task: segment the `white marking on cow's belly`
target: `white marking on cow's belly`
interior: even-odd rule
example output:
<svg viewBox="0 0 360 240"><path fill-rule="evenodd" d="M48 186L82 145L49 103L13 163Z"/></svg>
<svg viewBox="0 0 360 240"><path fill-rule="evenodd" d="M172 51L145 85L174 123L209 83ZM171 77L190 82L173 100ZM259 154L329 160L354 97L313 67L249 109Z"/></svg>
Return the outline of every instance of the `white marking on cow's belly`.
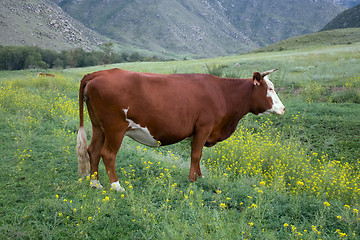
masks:
<svg viewBox="0 0 360 240"><path fill-rule="evenodd" d="M158 147L162 144L154 138L150 133L147 127L142 127L131 119L127 118L127 113L129 109L130 108L126 109L123 109L123 110L125 114L126 120L129 124L128 129L125 135L131 138L140 143L153 147Z"/></svg>

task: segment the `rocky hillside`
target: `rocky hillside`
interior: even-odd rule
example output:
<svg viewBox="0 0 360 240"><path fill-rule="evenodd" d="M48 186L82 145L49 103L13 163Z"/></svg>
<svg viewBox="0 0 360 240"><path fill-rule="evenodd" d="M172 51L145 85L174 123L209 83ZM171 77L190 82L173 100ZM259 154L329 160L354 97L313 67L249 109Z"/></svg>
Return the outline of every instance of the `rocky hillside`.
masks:
<svg viewBox="0 0 360 240"><path fill-rule="evenodd" d="M154 51L206 57L224 55L244 52L291 37L317 31L345 8L332 0L276 0L145 0L85 0L70 1L66 0L52 0L70 15L80 21L86 26L122 43L136 46Z"/></svg>
<svg viewBox="0 0 360 240"><path fill-rule="evenodd" d="M342 5L348 8L354 7L355 6L359 4L360 4L360 0L333 0L334 3Z"/></svg>
<svg viewBox="0 0 360 240"><path fill-rule="evenodd" d="M233 26L226 17L218 13L218 9L214 8L211 4L206 1L199 1L187 0L183 1L169 0L127 1L104 0L72 1L63 1L56 1L65 11L78 20L84 23L88 27L97 31L102 34L125 44L133 45L154 51L172 54L170 53L198 56L210 56L225 55L236 52L242 52L256 48L258 45Z"/></svg>
<svg viewBox="0 0 360 240"><path fill-rule="evenodd" d="M344 7L334 3L330 0L269 0L211 0L214 6L220 2L224 10L224 16L225 14L233 26L234 26L240 31L244 33L252 40L256 42L259 46L263 46L283 40L294 36L298 36L318 31L338 13L342 11Z"/></svg>
<svg viewBox="0 0 360 240"><path fill-rule="evenodd" d="M101 44L110 39L114 44L116 50L122 51L139 50L144 52L155 52L173 56L207 57L243 53L287 38L317 31L347 7L341 6L357 0L262 0L15 0L2 0L0 4L0 45L33 45L58 50L80 47L87 50L95 49Z"/></svg>
<svg viewBox="0 0 360 240"><path fill-rule="evenodd" d="M106 38L85 27L85 26L68 15L58 6L52 2L45 0L2 0L0 3L0 45L23 45L38 46L46 49L63 50L79 47L88 50L97 49L106 39Z"/></svg>
<svg viewBox="0 0 360 240"><path fill-rule="evenodd" d="M328 30L346 28L359 28L360 26L360 4L356 6L343 12L338 15L323 28L322 30Z"/></svg>

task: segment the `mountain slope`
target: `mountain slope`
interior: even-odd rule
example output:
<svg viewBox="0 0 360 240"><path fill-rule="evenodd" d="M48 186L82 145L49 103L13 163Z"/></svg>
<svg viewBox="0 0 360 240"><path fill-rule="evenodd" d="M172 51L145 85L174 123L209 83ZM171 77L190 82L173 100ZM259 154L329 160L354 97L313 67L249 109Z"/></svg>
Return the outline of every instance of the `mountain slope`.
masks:
<svg viewBox="0 0 360 240"><path fill-rule="evenodd" d="M23 0L19 1L3 0L0 4L0 45L33 45L57 50L61 50L79 47L89 50L96 49L102 42L112 40L117 51L131 51L141 48L143 52L156 52L179 56L208 57L246 52L257 48L289 37L317 31L344 8L330 0L304 0L300 1L288 0L172 0L54 0ZM104 34L106 38L96 33Z"/></svg>
<svg viewBox="0 0 360 240"><path fill-rule="evenodd" d="M52 2L45 0L32 0L24 1L2 0L0 3L0 31L1 29L0 42L1 45L25 45L38 46L46 49L63 50L79 47L88 50L96 49L106 38L83 26L82 24L66 14L62 9Z"/></svg>
<svg viewBox="0 0 360 240"><path fill-rule="evenodd" d="M351 44L355 43L360 42L360 28L349 28L345 29L338 29L327 31L323 31L319 32L291 38L269 45L255 51L259 52L264 52L279 51L299 49L322 46Z"/></svg>
<svg viewBox="0 0 360 240"><path fill-rule="evenodd" d="M347 7L348 8L354 7L355 6L359 4L360 4L360 0L333 0L334 3L339 4L340 4Z"/></svg>
<svg viewBox="0 0 360 240"><path fill-rule="evenodd" d="M356 6L343 12L338 15L323 28L322 31L324 30L328 30L346 28L359 28L360 26L360 4Z"/></svg>
<svg viewBox="0 0 360 240"><path fill-rule="evenodd" d="M56 1L64 10L87 26L101 33L122 43L129 43L156 51L163 52L169 52L179 54L184 53L199 56L211 56L224 55L235 52L253 49L258 46L229 23L227 18L218 13L212 6L205 1L183 0L185 1L168 0L130 1L100 0L77 1L76 4L71 1Z"/></svg>
<svg viewBox="0 0 360 240"><path fill-rule="evenodd" d="M344 8L327 0L319 0L315 1L311 0L276 0L278 1L269 0L211 0L215 3L220 2L225 10L226 15L230 21L238 30L243 32L259 45L263 46L286 39L290 37L302 35L309 33L318 31L322 27Z"/></svg>
<svg viewBox="0 0 360 240"><path fill-rule="evenodd" d="M331 0L304 0L300 1L290 0L195 0L104 0L52 0L62 7L65 11L88 27L97 31L102 34L126 44L131 44L154 51L181 54L187 54L204 57L224 55L245 52L289 37L317 31L345 8L335 3Z"/></svg>

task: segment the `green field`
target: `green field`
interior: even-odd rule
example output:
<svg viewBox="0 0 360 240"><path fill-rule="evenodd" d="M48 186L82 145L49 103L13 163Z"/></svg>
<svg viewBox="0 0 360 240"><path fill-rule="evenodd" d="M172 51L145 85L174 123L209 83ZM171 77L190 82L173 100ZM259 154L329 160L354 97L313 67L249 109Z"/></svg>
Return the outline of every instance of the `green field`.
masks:
<svg viewBox="0 0 360 240"><path fill-rule="evenodd" d="M36 70L10 71L0 71L0 239L340 239L360 239L360 233L360 106L360 43L342 45L309 47L297 50L258 53L203 60L167 62L135 63L49 71L56 78L38 78ZM118 193L111 190L104 166L101 162L99 172L104 189L100 191L89 187L90 178L81 178L77 175L76 136L78 124L78 87L83 74L114 67L143 72L172 73L206 72L226 77L251 77L253 72L280 68L270 76L287 111L283 116L260 116L248 115L241 120L236 133L229 139L211 148L204 149L202 168L205 177L194 183L187 181L190 164L189 141L167 147L152 149L126 138L117 157L117 168L120 184L127 189L125 193ZM86 130L91 138L91 122L86 118Z"/></svg>

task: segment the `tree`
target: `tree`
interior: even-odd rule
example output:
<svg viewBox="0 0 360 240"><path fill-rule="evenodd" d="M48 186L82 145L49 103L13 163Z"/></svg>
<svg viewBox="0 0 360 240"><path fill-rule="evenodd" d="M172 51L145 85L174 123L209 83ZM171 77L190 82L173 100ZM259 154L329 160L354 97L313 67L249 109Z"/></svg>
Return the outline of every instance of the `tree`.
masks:
<svg viewBox="0 0 360 240"><path fill-rule="evenodd" d="M64 68L65 66L64 65L64 61L58 57L57 57L55 61L54 62L52 67L57 68Z"/></svg>
<svg viewBox="0 0 360 240"><path fill-rule="evenodd" d="M39 48L30 47L26 47L22 49L23 51L22 53L24 61L23 66L21 66L21 69L30 68L38 68L36 67L45 68L49 68L49 65L42 60L41 49Z"/></svg>
<svg viewBox="0 0 360 240"><path fill-rule="evenodd" d="M113 63L113 56L114 54L112 49L113 45L113 43L111 42L107 42L103 44L104 50L103 50L105 54L104 62L105 64L109 64Z"/></svg>
<svg viewBox="0 0 360 240"><path fill-rule="evenodd" d="M48 64L51 69L55 64L55 62L58 58L58 53L56 51L50 50L46 50L40 49L41 54L42 56L42 60Z"/></svg>
<svg viewBox="0 0 360 240"><path fill-rule="evenodd" d="M135 52L133 53L129 56L127 60L130 62L142 61L143 58L139 53Z"/></svg>
<svg viewBox="0 0 360 240"><path fill-rule="evenodd" d="M160 60L156 57L145 57L136 52L129 55L130 54L124 52L119 54L113 52L113 42L108 42L102 45L102 51L97 51L87 52L81 48L74 49L66 51L64 50L59 53L52 50L47 50L32 46L4 46L0 45L0 70L18 70L28 68L51 68L56 67L56 68L93 66L97 65L123 62L148 61L153 61Z"/></svg>

